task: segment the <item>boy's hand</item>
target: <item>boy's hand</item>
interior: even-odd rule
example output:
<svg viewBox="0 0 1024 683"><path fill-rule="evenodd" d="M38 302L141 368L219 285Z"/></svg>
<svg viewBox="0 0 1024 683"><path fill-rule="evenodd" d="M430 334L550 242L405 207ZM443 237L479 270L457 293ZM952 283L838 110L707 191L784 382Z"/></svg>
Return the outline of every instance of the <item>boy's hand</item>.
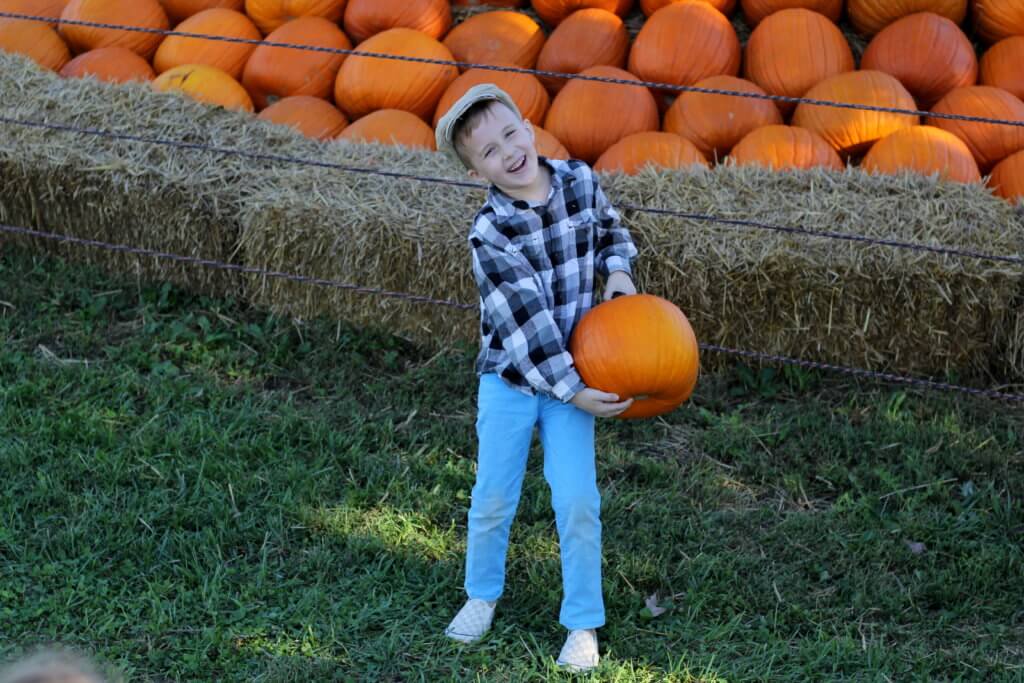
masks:
<svg viewBox="0 0 1024 683"><path fill-rule="evenodd" d="M615 294L620 293L628 295L636 294L637 290L629 274L624 271L614 271L608 276L604 292L603 299L607 301L611 299Z"/></svg>
<svg viewBox="0 0 1024 683"><path fill-rule="evenodd" d="M623 412L633 404L633 398L623 401L619 401L619 397L615 394L604 392L588 387L575 394L570 402L578 408L597 417L613 417Z"/></svg>

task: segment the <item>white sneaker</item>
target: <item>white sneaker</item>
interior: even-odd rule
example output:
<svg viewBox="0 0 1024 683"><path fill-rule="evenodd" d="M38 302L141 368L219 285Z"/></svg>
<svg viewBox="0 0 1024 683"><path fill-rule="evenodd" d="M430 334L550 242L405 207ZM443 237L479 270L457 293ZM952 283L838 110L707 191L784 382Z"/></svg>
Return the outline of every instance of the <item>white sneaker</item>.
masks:
<svg viewBox="0 0 1024 683"><path fill-rule="evenodd" d="M471 643L477 641L490 629L495 609L495 602L491 602L480 599L469 599L452 620L444 632L447 637L465 643Z"/></svg>
<svg viewBox="0 0 1024 683"><path fill-rule="evenodd" d="M599 660L598 645L596 631L592 629L572 630L568 635L557 661L558 665L574 672L583 672L597 667Z"/></svg>

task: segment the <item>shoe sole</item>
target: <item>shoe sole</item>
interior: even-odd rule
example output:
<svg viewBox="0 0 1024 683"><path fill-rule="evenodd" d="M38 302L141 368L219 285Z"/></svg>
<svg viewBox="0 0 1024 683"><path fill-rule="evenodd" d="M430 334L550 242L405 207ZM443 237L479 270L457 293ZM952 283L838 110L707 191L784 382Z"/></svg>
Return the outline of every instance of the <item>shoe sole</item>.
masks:
<svg viewBox="0 0 1024 683"><path fill-rule="evenodd" d="M592 671L596 669L597 665L585 667L560 661L555 663L562 669L572 673L584 673Z"/></svg>
<svg viewBox="0 0 1024 683"><path fill-rule="evenodd" d="M454 633L445 630L444 635L449 639L466 644L470 644L478 641L482 639L484 635L477 636L473 636Z"/></svg>

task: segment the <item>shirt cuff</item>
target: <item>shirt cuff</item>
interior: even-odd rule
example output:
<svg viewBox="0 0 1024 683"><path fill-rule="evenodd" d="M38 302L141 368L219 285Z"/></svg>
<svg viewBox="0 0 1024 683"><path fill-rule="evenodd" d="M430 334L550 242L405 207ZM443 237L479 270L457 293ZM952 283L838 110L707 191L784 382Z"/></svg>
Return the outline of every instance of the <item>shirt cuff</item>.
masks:
<svg viewBox="0 0 1024 683"><path fill-rule="evenodd" d="M555 398L564 403L570 402L574 396L587 387L576 369L571 367L566 376L554 385L552 392Z"/></svg>
<svg viewBox="0 0 1024 683"><path fill-rule="evenodd" d="M629 259L618 255L610 255L604 260L604 265L606 276L616 271L623 271L632 278L632 273Z"/></svg>

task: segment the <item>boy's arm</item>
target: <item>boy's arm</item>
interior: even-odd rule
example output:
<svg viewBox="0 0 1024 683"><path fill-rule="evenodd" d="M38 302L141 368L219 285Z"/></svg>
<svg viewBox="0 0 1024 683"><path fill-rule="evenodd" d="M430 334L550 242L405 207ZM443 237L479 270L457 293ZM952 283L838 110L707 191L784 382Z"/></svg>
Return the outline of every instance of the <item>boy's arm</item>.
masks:
<svg viewBox="0 0 1024 683"><path fill-rule="evenodd" d="M513 364L533 388L566 403L586 387L574 366L564 340L539 288L532 270L523 259L474 236L471 240L473 272L489 322L494 325L503 347Z"/></svg>
<svg viewBox="0 0 1024 683"><path fill-rule="evenodd" d="M602 189L595 174L590 170L594 191L595 212L598 219L596 232L595 266L599 274L607 280L612 273L621 271L632 278L631 262L637 255L637 250L628 231L621 223L621 216L611 204Z"/></svg>

